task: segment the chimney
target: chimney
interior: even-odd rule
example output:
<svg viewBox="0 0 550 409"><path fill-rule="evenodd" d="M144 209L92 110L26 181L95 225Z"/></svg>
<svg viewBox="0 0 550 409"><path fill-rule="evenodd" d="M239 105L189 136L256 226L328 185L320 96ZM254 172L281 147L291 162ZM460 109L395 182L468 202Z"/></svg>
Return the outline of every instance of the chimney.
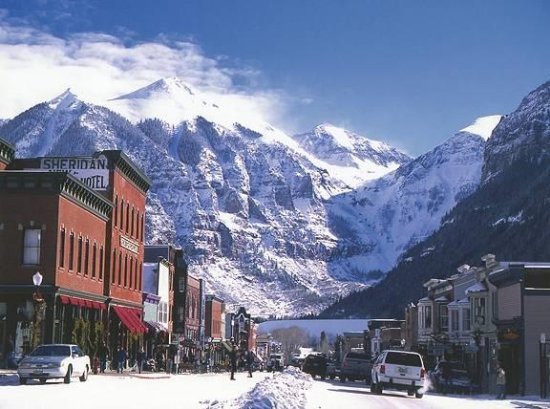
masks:
<svg viewBox="0 0 550 409"><path fill-rule="evenodd" d="M496 256L492 254L489 253L481 257L481 259L485 264L485 266L488 270L496 265L498 265L498 263L496 260Z"/></svg>

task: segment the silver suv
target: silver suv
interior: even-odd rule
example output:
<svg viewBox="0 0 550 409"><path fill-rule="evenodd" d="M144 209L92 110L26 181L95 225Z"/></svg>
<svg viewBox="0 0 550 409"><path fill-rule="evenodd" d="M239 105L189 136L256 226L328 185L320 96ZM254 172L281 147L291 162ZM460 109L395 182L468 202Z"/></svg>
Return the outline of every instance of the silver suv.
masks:
<svg viewBox="0 0 550 409"><path fill-rule="evenodd" d="M415 395L416 398L422 398L425 388L426 373L421 356L415 352L409 352L397 350L389 350L381 353L376 360L371 371L371 392L378 394L382 393L383 389L389 389L406 390L409 396Z"/></svg>

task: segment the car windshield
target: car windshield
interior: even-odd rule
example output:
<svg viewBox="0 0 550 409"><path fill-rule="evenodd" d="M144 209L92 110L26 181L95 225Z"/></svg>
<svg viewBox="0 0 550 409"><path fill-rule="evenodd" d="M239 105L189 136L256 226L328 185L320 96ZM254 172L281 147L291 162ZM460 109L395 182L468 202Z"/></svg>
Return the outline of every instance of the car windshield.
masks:
<svg viewBox="0 0 550 409"><path fill-rule="evenodd" d="M386 357L385 362L388 364L394 364L407 366L422 367L422 363L419 355L413 354L394 352L389 352Z"/></svg>
<svg viewBox="0 0 550 409"><path fill-rule="evenodd" d="M70 346L51 345L49 346L41 346L35 349L30 355L33 356L70 356Z"/></svg>

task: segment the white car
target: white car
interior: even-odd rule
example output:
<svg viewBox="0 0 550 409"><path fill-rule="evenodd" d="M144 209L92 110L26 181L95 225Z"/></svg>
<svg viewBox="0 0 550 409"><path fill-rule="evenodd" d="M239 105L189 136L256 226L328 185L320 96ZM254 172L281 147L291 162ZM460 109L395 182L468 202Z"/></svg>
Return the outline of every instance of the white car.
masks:
<svg viewBox="0 0 550 409"><path fill-rule="evenodd" d="M426 372L423 363L421 355L415 352L410 352L398 350L388 350L381 353L376 360L371 371L371 392L378 394L382 393L383 389L389 389L406 390L409 396L415 395L416 398L422 398L425 388Z"/></svg>
<svg viewBox="0 0 550 409"><path fill-rule="evenodd" d="M45 383L49 379L63 378L64 383L70 383L72 377L78 376L81 382L86 382L91 367L89 357L83 353L78 345L70 344L49 344L38 346L33 352L20 361L17 373L18 372L20 384L26 384L29 379L38 379L41 383Z"/></svg>

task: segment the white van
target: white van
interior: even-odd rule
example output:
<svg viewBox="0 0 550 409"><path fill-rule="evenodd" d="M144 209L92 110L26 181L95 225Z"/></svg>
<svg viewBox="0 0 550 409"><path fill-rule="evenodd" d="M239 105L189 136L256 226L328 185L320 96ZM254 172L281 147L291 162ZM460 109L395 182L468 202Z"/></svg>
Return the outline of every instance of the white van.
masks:
<svg viewBox="0 0 550 409"><path fill-rule="evenodd" d="M426 373L421 356L417 353L398 350L388 350L381 353L376 360L371 371L371 392L378 394L382 393L383 389L389 389L406 390L409 396L415 395L416 398L422 398L425 386Z"/></svg>

